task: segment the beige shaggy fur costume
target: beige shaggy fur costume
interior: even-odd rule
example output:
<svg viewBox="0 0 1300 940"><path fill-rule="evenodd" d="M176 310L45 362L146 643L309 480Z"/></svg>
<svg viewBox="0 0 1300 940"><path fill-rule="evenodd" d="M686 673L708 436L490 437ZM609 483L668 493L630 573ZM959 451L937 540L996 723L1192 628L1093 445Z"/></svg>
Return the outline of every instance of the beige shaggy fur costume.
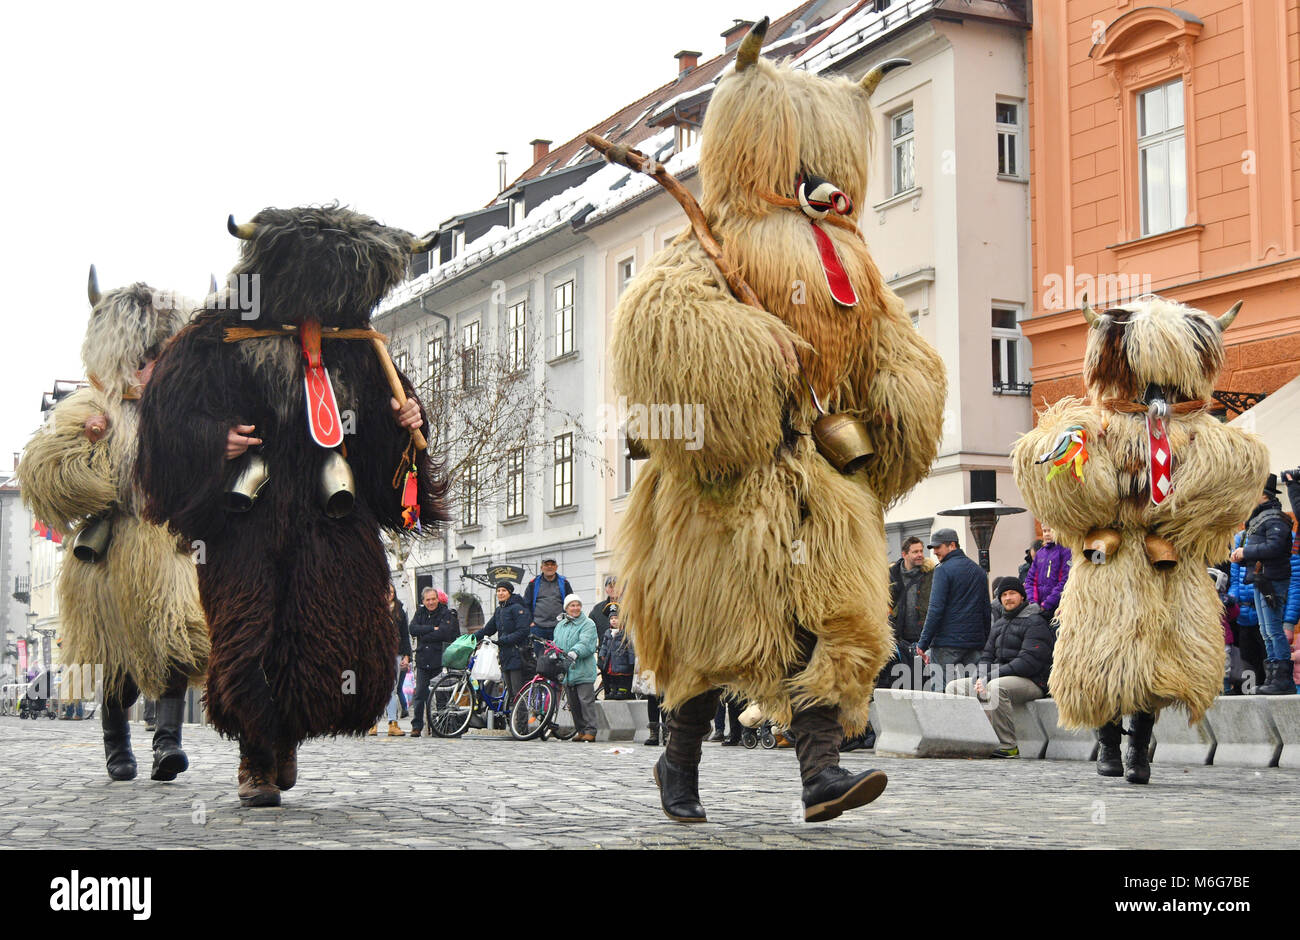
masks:
<svg viewBox="0 0 1300 940"><path fill-rule="evenodd" d="M1094 316L1085 352L1084 379L1091 400L1064 398L1039 415L1038 426L1019 440L1012 454L1017 483L1029 507L1071 551L1075 560L1058 609L1059 632L1050 684L1064 727L1096 728L1125 714L1153 712L1175 703L1185 707L1192 722L1200 721L1221 687L1224 660L1220 602L1205 569L1226 559L1232 534L1256 505L1267 475L1267 450L1256 436L1224 425L1203 410L1173 415L1167 423L1174 458L1172 492L1159 507L1150 502L1146 411L1118 412L1106 402L1140 402L1150 383L1174 392L1167 401L1208 401L1224 358L1221 334L1236 311L1219 319L1169 300L1150 296ZM1050 464L1035 464L1063 431L1076 424L1085 428L1088 456L1081 482L1067 471L1047 480ZM1119 529L1122 544L1103 565L1084 560L1085 535L1094 528ZM1144 540L1149 533L1169 539L1178 552L1178 563L1169 570L1156 570L1145 553Z"/></svg>
<svg viewBox="0 0 1300 940"><path fill-rule="evenodd" d="M644 668L653 669L666 706L674 707L711 688L725 685L784 725L806 705L839 705L842 728L854 734L864 726L875 677L891 654L882 508L908 491L928 470L940 439L947 378L942 360L913 327L856 232L825 225L859 299L855 307L835 303L823 275L807 215L762 199L763 192L790 199L801 170L833 182L859 207L865 198L873 121L868 90L843 78L828 79L760 60L720 80L702 127L702 207L712 232L764 304L764 311L739 302L689 231L654 258L626 289L615 312L612 348L616 388L632 405L702 405L703 447L678 439L645 439L650 456L634 487L620 533L623 614ZM841 476L818 452L808 431L817 414L801 377L785 368L773 332L791 340L826 410L860 416L868 426L875 452L864 470ZM802 663L795 635L799 625L817 637L810 660Z"/></svg>
<svg viewBox="0 0 1300 940"><path fill-rule="evenodd" d="M138 284L107 292L93 308L81 354L92 385L63 399L27 445L19 469L22 497L36 517L63 534L67 546L57 587L61 619L62 658L65 663L103 665L105 692L115 697L128 673L146 696L161 697L174 661L197 683L204 675L209 649L207 627L199 601L192 551L164 528L140 520L138 498L131 483L137 445L139 395L135 372L149 352L155 358L161 345L184 325L193 304ZM106 559L91 564L72 557L71 542L88 521L107 513L111 516L112 535ZM107 417L107 434L94 444L85 435L85 421L97 414Z"/></svg>

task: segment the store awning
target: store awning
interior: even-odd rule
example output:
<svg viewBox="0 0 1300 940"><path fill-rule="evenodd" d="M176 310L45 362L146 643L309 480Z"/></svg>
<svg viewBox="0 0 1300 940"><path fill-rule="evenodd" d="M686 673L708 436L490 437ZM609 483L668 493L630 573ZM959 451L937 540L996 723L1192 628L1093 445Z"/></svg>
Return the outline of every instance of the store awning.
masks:
<svg viewBox="0 0 1300 940"><path fill-rule="evenodd" d="M1257 405L1232 420L1229 424L1258 434L1270 450L1269 470L1278 474L1282 470L1300 466L1300 375L1268 396Z"/></svg>

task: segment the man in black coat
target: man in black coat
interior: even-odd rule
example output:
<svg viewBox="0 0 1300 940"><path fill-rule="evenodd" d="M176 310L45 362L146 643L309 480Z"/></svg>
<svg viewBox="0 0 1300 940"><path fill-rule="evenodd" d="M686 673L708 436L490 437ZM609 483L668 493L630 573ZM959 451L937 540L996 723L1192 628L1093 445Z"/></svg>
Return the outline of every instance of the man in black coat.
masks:
<svg viewBox="0 0 1300 940"><path fill-rule="evenodd" d="M1247 523L1242 545L1233 550L1229 560L1246 567L1246 581L1254 586L1255 606L1266 651L1266 682L1256 689L1256 694L1289 695L1296 693L1290 647L1283 628L1291 575L1290 559L1292 546L1292 531L1290 522L1282 512L1276 474L1269 474L1264 490Z"/></svg>
<svg viewBox="0 0 1300 940"><path fill-rule="evenodd" d="M893 629L896 651L877 679L877 687L917 689L922 687L919 670L914 671L917 644L921 636L928 609L936 564L925 556L925 544L919 537L911 536L902 545L902 555L889 569L890 624Z"/></svg>
<svg viewBox="0 0 1300 940"><path fill-rule="evenodd" d="M943 680L935 684L940 688L959 673L958 666L970 666L976 663L989 635L991 616L987 575L980 566L961 551L956 530L943 528L934 532L928 544L940 561L932 580L929 604L917 648L926 660L942 668Z"/></svg>
<svg viewBox="0 0 1300 940"><path fill-rule="evenodd" d="M442 671L442 656L445 645L460 636L459 621L455 610L448 607L446 595L427 586L422 593L422 604L411 621L409 634L417 640L416 656L416 673L412 706L412 737L421 737L428 695L431 682Z"/></svg>
<svg viewBox="0 0 1300 940"><path fill-rule="evenodd" d="M1015 577L999 578L1000 608L979 661L978 676L955 679L945 689L946 693L977 697L982 703L1000 743L992 756L1014 758L1019 756L1012 717L1013 706L1046 696L1056 635L1038 604L1027 603L1024 584Z"/></svg>
<svg viewBox="0 0 1300 940"><path fill-rule="evenodd" d="M514 593L512 583L503 579L497 583L496 590L498 606L491 619L474 635L478 640L494 635L498 637L500 665L507 688L507 702L511 702L525 681L523 659L520 647L528 642L531 620L530 613L520 597Z"/></svg>

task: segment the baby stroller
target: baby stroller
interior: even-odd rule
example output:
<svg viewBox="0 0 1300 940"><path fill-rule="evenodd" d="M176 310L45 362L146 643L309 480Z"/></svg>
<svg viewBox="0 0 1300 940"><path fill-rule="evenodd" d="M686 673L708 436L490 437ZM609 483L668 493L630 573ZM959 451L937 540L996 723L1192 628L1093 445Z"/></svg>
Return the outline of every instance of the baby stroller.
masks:
<svg viewBox="0 0 1300 940"><path fill-rule="evenodd" d="M56 711L49 707L51 689L53 678L49 670L44 670L35 677L28 685L20 700L19 707L19 717L35 719L43 716L54 720L57 716Z"/></svg>
<svg viewBox="0 0 1300 940"><path fill-rule="evenodd" d="M761 744L764 749L773 749L778 745L772 722L764 718L757 706L751 704L738 716L743 729L741 736L741 743L747 749L754 749Z"/></svg>

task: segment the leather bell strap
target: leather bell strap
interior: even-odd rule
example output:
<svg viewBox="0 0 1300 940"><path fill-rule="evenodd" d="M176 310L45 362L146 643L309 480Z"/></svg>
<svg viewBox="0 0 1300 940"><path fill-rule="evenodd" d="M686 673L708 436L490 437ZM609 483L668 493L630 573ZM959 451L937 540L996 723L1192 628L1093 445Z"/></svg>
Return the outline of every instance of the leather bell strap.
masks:
<svg viewBox="0 0 1300 940"><path fill-rule="evenodd" d="M858 234L854 223L841 215L835 214L813 217L809 220L823 273L833 299L842 306L851 307L857 304L857 296L841 260L829 236L821 227L821 223L828 222ZM797 208L809 215L803 201L767 192L760 194L763 199L771 204L786 208ZM844 196L844 212L852 212L852 203ZM801 179L800 185L801 197L804 189Z"/></svg>
<svg viewBox="0 0 1300 940"><path fill-rule="evenodd" d="M1100 407L1113 412L1132 414L1146 414L1149 492L1151 503L1160 506L1172 491L1173 486L1172 479L1173 453L1168 434L1168 417L1186 415L1206 410L1206 401L1198 399L1180 402L1167 406L1167 416L1152 415L1149 404L1119 399L1106 399L1101 402Z"/></svg>
<svg viewBox="0 0 1300 940"><path fill-rule="evenodd" d="M304 380L308 424L311 437L319 446L329 449L335 448L343 443L342 423L331 381L321 359L321 326L317 320L305 320L300 326L299 334L306 365Z"/></svg>

